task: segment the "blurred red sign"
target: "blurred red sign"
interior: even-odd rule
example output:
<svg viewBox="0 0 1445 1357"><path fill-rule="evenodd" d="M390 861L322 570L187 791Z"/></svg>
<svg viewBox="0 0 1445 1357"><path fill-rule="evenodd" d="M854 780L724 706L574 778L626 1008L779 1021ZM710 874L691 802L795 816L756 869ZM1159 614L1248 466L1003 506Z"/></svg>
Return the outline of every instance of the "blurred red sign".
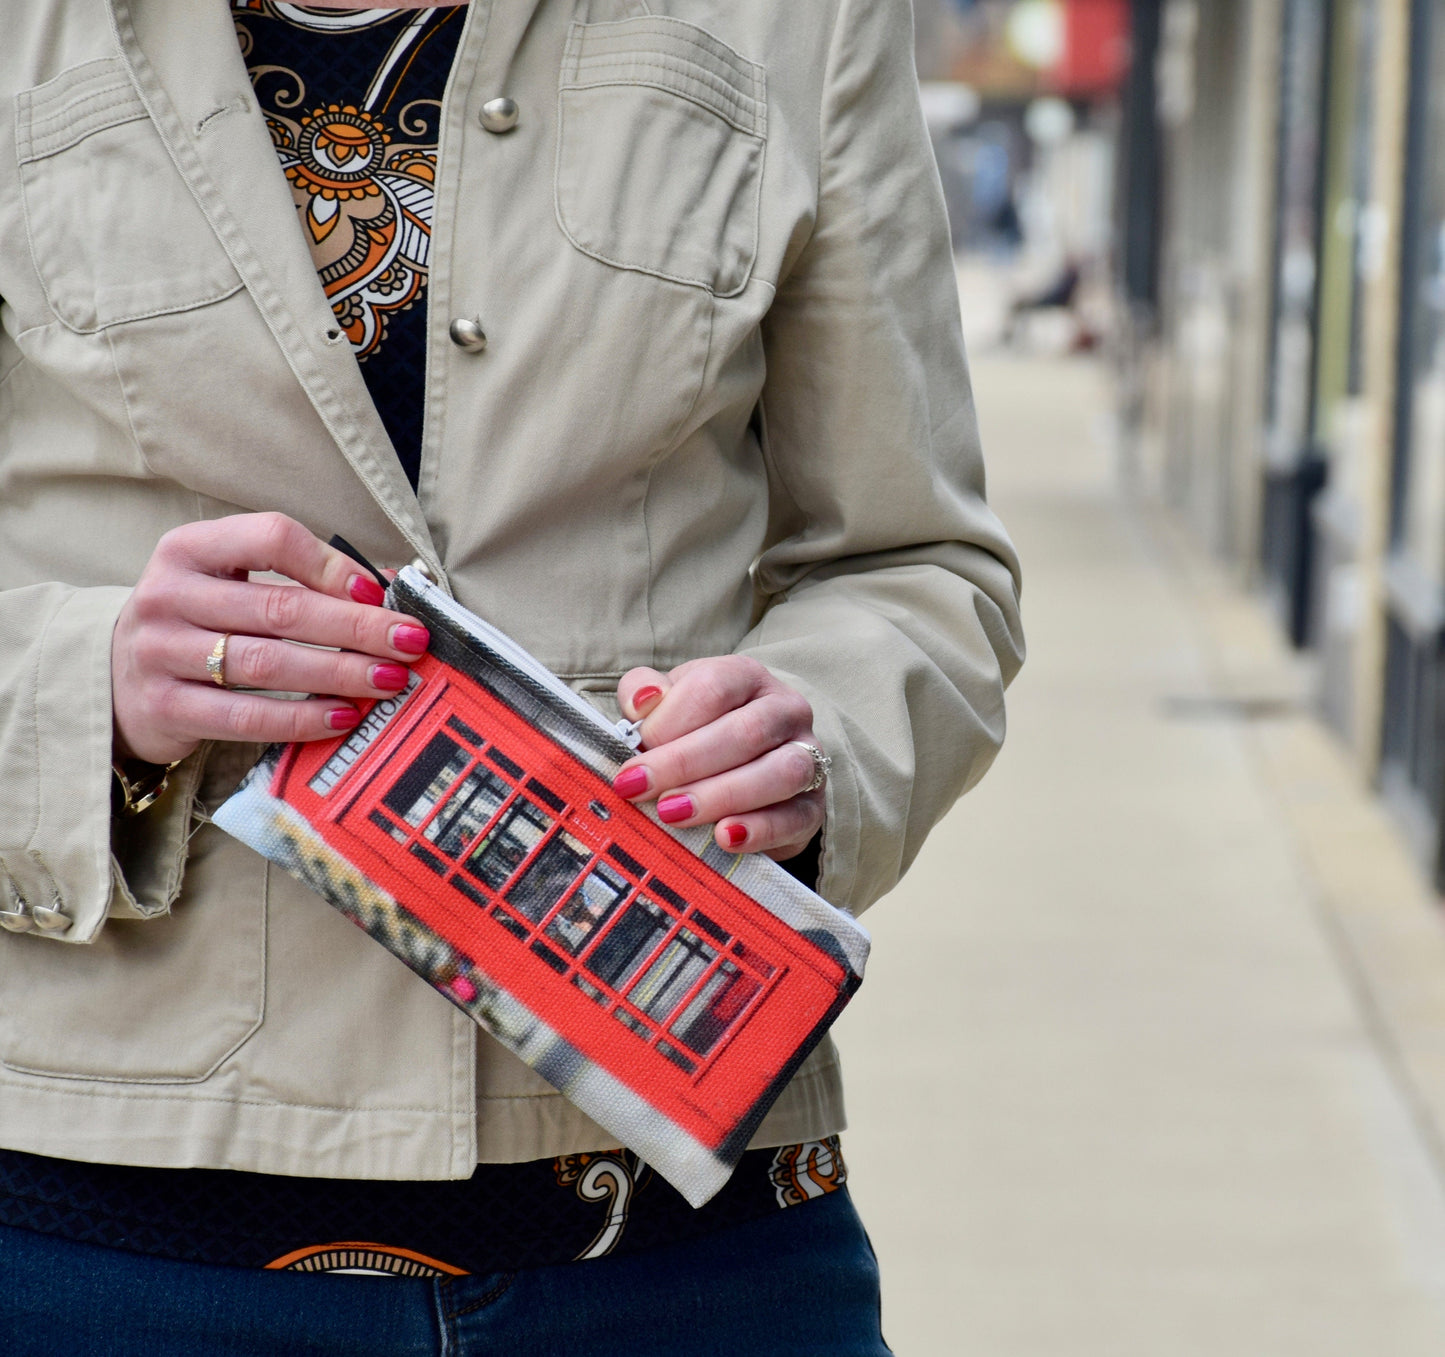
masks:
<svg viewBox="0 0 1445 1357"><path fill-rule="evenodd" d="M1063 57L1049 73L1048 82L1057 93L1073 96L1090 96L1110 93L1118 89L1127 70L1130 54L1129 29L1129 0L1064 0L1065 36Z"/></svg>

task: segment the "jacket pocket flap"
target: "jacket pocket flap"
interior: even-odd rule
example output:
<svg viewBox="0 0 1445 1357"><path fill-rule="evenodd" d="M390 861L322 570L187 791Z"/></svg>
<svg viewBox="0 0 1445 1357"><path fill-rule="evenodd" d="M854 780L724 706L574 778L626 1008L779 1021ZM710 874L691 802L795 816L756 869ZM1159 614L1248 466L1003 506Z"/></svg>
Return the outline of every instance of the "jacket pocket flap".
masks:
<svg viewBox="0 0 1445 1357"><path fill-rule="evenodd" d="M148 117L146 109L119 58L107 58L91 61L66 71L46 83L16 95L16 132L18 161L23 164L58 153L100 130Z"/></svg>
<svg viewBox="0 0 1445 1357"><path fill-rule="evenodd" d="M644 85L666 90L702 105L743 133L759 137L767 135L764 70L703 29L682 21L658 15L589 25L573 24L563 60L562 88L587 88L611 84Z"/></svg>

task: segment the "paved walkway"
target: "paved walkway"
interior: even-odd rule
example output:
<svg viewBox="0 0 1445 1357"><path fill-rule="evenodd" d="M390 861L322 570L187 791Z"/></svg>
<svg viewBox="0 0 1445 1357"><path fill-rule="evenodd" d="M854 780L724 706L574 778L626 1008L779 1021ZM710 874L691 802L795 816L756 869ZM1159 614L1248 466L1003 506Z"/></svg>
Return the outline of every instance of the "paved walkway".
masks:
<svg viewBox="0 0 1445 1357"><path fill-rule="evenodd" d="M1089 361L986 358L974 366L994 498L1024 553L1030 660L1012 694L1009 744L994 771L937 831L902 887L866 917L876 943L867 984L837 1029L849 1078L852 1129L845 1141L855 1192L884 1269L885 1333L902 1357L1294 1357L1408 1357L1445 1352L1445 1209L1439 1127L1445 1124L1445 926L1395 836L1316 725L1297 706L1303 679L1253 605L1236 597L1151 514L1123 502L1114 477L1105 376Z"/></svg>

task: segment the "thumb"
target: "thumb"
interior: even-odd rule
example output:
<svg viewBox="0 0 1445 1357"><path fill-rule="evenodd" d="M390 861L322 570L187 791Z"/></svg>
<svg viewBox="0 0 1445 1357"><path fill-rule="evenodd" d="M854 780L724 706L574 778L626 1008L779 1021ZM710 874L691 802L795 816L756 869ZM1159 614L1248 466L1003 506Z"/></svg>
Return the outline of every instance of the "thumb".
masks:
<svg viewBox="0 0 1445 1357"><path fill-rule="evenodd" d="M672 685L667 676L649 667L637 667L624 674L618 683L618 700L620 709L630 720L637 721L643 719L652 712Z"/></svg>

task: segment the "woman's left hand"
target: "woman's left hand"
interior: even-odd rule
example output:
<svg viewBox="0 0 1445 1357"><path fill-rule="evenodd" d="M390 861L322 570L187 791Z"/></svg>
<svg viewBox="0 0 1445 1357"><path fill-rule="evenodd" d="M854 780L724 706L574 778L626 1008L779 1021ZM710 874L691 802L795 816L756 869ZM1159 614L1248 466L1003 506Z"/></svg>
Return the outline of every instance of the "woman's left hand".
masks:
<svg viewBox="0 0 1445 1357"><path fill-rule="evenodd" d="M691 660L664 674L649 668L635 668L622 677L617 691L621 709L629 719L642 721L643 751L623 765L613 783L619 793L632 801L658 800L658 816L669 824L689 826L714 822L717 845L731 852L762 852L779 861L797 855L823 826L825 789L805 790L816 775L815 759L796 742L816 746L811 705L801 694L776 679L761 663L741 655Z"/></svg>

